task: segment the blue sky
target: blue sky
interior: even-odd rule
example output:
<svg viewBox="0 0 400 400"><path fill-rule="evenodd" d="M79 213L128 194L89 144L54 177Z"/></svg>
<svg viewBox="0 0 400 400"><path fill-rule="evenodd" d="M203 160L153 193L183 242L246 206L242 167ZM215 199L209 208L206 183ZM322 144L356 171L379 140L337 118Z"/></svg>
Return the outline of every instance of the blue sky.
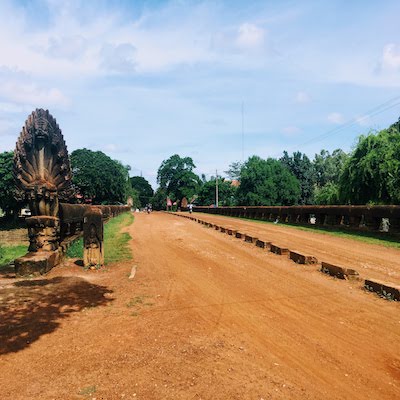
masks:
<svg viewBox="0 0 400 400"><path fill-rule="evenodd" d="M162 161L175 153L193 158L199 174L213 175L227 169L230 163L242 160L242 103L244 107L244 156L279 157L284 150L304 152L311 158L323 148L331 151L339 147L349 152L359 134L386 127L400 117L400 5L398 1L187 1L60 1L56 0L24 1L1 0L0 8L0 151L13 149L21 128L28 114L37 107L48 108L58 121L70 151L84 147L102 151L132 167L131 175L143 174L156 188L156 172Z"/></svg>

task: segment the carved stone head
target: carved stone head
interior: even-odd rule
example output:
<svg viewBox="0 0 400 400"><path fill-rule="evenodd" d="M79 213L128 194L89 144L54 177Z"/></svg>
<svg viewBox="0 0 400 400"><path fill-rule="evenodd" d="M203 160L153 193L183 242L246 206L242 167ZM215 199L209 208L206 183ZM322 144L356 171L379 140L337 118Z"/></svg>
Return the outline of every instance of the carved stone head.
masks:
<svg viewBox="0 0 400 400"><path fill-rule="evenodd" d="M56 121L51 115L48 110L40 109L36 109L28 118L22 130L18 140L14 154L14 174L17 185L20 191L25 193L25 198L32 198L32 193L37 194L39 201L40 194L46 198L56 196L63 200L67 201L71 198L73 193L71 180L72 176L67 149L60 129Z"/></svg>

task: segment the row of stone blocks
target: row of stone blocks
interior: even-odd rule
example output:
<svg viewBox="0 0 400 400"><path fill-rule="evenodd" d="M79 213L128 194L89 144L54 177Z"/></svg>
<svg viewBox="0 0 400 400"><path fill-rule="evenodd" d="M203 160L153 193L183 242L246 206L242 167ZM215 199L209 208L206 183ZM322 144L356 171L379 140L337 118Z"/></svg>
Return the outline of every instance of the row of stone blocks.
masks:
<svg viewBox="0 0 400 400"><path fill-rule="evenodd" d="M290 259L299 264L315 264L318 262L316 258L312 256L304 255L300 253L275 245L270 242L264 241L252 236L245 234L233 229L227 228L214 224L198 219L189 216L190 219L195 220L199 223L204 225L208 227L214 227L215 230L218 230L222 233L226 233L229 235L239 239L244 239L245 242L255 244L258 248L266 249L276 254L281 255L289 255Z"/></svg>
<svg viewBox="0 0 400 400"><path fill-rule="evenodd" d="M246 206L230 207L196 207L195 211L226 216L294 224L305 225L312 227L319 227L368 231L379 232L389 232L398 235L400 232L400 206L345 206L300 206L250 207Z"/></svg>
<svg viewBox="0 0 400 400"><path fill-rule="evenodd" d="M186 216L182 216L195 221L208 227L213 227L223 233L226 233L239 239L244 239L245 242L255 244L258 248L266 249L275 254L280 255L285 255L298 264L313 265L318 263L317 257L302 254L296 251L289 250L288 248L282 247L238 231L220 226L192 217ZM379 295L384 298L390 300L400 301L400 286L375 280L368 279L364 279L364 288ZM359 274L356 270L339 266L325 262L321 262L320 271L324 273L339 279L350 280L359 280L360 278ZM180 214L175 214L181 216Z"/></svg>

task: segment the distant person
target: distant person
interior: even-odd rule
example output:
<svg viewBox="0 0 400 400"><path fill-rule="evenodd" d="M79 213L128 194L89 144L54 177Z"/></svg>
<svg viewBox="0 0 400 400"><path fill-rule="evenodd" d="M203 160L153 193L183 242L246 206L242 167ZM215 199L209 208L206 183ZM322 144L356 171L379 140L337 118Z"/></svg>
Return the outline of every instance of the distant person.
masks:
<svg viewBox="0 0 400 400"><path fill-rule="evenodd" d="M191 204L188 205L189 213L191 214L193 209L193 205Z"/></svg>

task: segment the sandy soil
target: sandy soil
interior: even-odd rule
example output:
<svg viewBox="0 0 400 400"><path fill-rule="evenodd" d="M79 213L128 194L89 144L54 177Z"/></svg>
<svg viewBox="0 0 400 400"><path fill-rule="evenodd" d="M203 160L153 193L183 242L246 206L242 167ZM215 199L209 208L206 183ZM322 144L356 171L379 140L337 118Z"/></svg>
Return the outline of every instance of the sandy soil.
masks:
<svg viewBox="0 0 400 400"><path fill-rule="evenodd" d="M295 228L277 224L257 222L233 218L200 213L195 213L194 216L211 223L238 230L243 233L247 233L266 241L270 241L275 244L315 256L319 260L357 270L365 278L374 278L400 286L400 249L387 247L377 244L367 244L358 240L332 236L323 233L304 231Z"/></svg>
<svg viewBox="0 0 400 400"><path fill-rule="evenodd" d="M163 213L139 214L130 229L134 261L111 265L100 271L85 271L73 264L57 268L41 279L16 281L9 273L0 278L0 399L326 399L396 399L400 393L400 321L399 304L385 301L373 294L365 292L353 282L335 280L318 272L314 266L299 266L284 257L275 255L188 220ZM338 250L332 238L321 234L325 254L334 256ZM366 263L373 246L358 243ZM353 254L355 245L341 243L344 254ZM133 266L136 271L134 278L129 280ZM259 231L258 224L245 222Z"/></svg>

